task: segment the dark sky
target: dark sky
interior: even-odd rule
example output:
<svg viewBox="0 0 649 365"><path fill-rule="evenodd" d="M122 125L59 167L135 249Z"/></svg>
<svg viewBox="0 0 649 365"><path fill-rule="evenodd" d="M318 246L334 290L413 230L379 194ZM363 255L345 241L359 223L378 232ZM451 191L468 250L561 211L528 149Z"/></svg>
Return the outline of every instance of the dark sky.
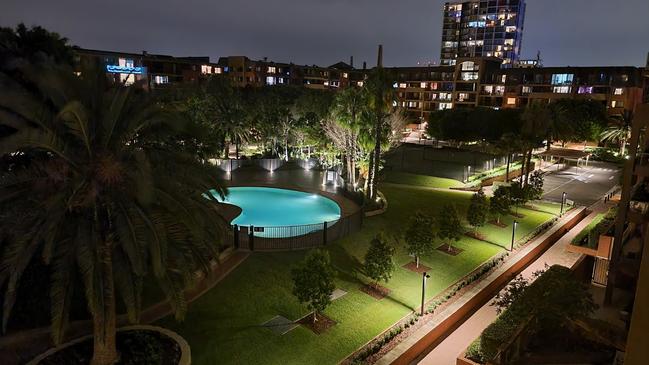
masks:
<svg viewBox="0 0 649 365"><path fill-rule="evenodd" d="M267 57L271 60L326 66L354 55L356 67L366 60L370 66L376 63L376 44L384 44L385 64L391 66L408 66L439 59L440 38L443 0L148 0L1 0L0 26L13 26L20 22L30 25L41 25L68 37L73 44L88 48L137 52L161 53L182 56L209 56L214 60L223 55L246 55L252 58ZM649 47L649 0L528 0L523 45L523 58L533 58L540 49L545 66L564 65L644 65Z"/></svg>

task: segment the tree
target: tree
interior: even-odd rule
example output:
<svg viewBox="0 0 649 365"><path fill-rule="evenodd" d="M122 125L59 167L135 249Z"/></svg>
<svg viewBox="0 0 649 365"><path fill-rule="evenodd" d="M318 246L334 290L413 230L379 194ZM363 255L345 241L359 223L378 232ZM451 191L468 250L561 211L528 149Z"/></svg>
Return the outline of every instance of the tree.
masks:
<svg viewBox="0 0 649 365"><path fill-rule="evenodd" d="M529 184L522 186L520 182L514 182L508 189L511 202L516 208L517 210L519 206L526 204L529 199Z"/></svg>
<svg viewBox="0 0 649 365"><path fill-rule="evenodd" d="M526 188L526 193L528 200L536 200L541 199L542 195L543 195L544 177L543 173L540 171L536 171L530 175L529 182Z"/></svg>
<svg viewBox="0 0 649 365"><path fill-rule="evenodd" d="M619 143L620 147L619 152L620 157L624 157L626 145L631 135L631 128L633 117L631 112L626 110L622 113L609 117L609 125L600 135L600 142L606 142L610 141Z"/></svg>
<svg viewBox="0 0 649 365"><path fill-rule="evenodd" d="M14 62L6 62L20 60L26 61L30 63L45 62L72 66L74 61L74 55L72 49L68 44L68 39L63 37L56 33L50 32L39 26L28 28L22 23L17 25L15 29L3 27L0 27L0 60L6 61L0 64L0 70L8 70L17 68L20 66Z"/></svg>
<svg viewBox="0 0 649 365"><path fill-rule="evenodd" d="M30 261L38 255L50 269L50 292L53 341L58 345L64 337L74 291L82 290L92 319L94 332L93 365L113 364L117 357L115 340L117 298L121 300L131 323L138 320L142 302L142 290L145 277L150 276L157 281L179 319L183 316L187 308L183 290L194 280L195 271L210 272L210 258L218 257L220 237L224 225L212 223L222 221L215 208L216 199L203 193L209 189L224 194L215 169L191 155L178 151L174 136L190 131L189 122L176 112L162 108L148 93L120 85L109 85L103 70L85 70L78 77L67 67L26 67L20 71L36 89L30 91L0 72L0 124L11 127L15 132L0 139L0 155L13 156L29 153L32 161L24 166L11 166L0 171L0 235L6 239L0 260L0 287L5 289L3 326L7 323L22 274Z"/></svg>
<svg viewBox="0 0 649 365"><path fill-rule="evenodd" d="M351 87L338 93L335 98L334 105L332 109L332 121L328 122L329 126L325 130L327 135L333 143L337 145L344 155L346 169L345 174L347 178L348 188L352 188L357 184L356 171L357 167L356 165L361 149L358 139L361 126L361 117L364 104L364 94L357 88Z"/></svg>
<svg viewBox="0 0 649 365"><path fill-rule="evenodd" d="M448 251L452 251L452 243L459 240L464 232L464 228L462 224L462 221L455 205L453 204L446 204L440 212L437 220L438 224L438 229L437 236L443 240L448 240Z"/></svg>
<svg viewBox="0 0 649 365"><path fill-rule="evenodd" d="M500 187L496 190L495 190L489 202L489 209L491 213L497 217L497 223L500 224L500 216L508 213L511 205L511 199L510 195L509 188L505 187Z"/></svg>
<svg viewBox="0 0 649 365"><path fill-rule="evenodd" d="M308 309L313 311L313 322L317 322L317 314L325 310L327 306L331 303L331 295L335 288L334 279L335 273L330 261L329 255L326 251L320 250L314 250L308 254L302 262L292 269L291 273L294 285L293 289L293 293L301 303L306 304Z"/></svg>
<svg viewBox="0 0 649 365"><path fill-rule="evenodd" d="M482 189L481 189L472 196L469 207L467 211L467 220L470 225L474 227L474 232L477 233L478 228L483 226L486 222L487 218L487 214L489 209L489 203Z"/></svg>
<svg viewBox="0 0 649 365"><path fill-rule="evenodd" d="M364 258L364 264L365 274L374 281L373 285L376 287L379 281L383 281L387 283L390 279L394 270L394 263L392 258L396 251L395 248L389 245L384 235L379 234L370 242L370 246Z"/></svg>
<svg viewBox="0 0 649 365"><path fill-rule="evenodd" d="M433 241L434 237L433 230L433 222L431 217L421 212L416 212L411 218L409 222L408 227L405 233L405 239L407 246L408 253L414 255L416 260L416 267L419 267L419 263L420 257L433 251Z"/></svg>
<svg viewBox="0 0 649 365"><path fill-rule="evenodd" d="M375 200L377 196L378 176L380 168L381 146L391 131L388 121L388 116L396 111L392 103L396 100L393 85L393 78L389 72L381 67L377 67L365 82L364 92L366 93L367 107L365 118L372 132L374 148L370 160L370 165L368 177L368 188L366 194L368 199Z"/></svg>

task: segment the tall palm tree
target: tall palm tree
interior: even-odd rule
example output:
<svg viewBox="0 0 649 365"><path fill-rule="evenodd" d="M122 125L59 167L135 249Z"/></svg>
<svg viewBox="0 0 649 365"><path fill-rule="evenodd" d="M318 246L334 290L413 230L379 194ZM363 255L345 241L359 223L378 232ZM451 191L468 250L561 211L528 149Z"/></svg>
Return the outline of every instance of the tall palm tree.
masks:
<svg viewBox="0 0 649 365"><path fill-rule="evenodd" d="M609 120L609 125L600 135L600 141L605 142L611 141L620 143L620 151L619 149L620 156L624 156L627 142L629 140L631 133L631 128L633 117L631 112L625 110L624 112L610 117Z"/></svg>
<svg viewBox="0 0 649 365"><path fill-rule="evenodd" d="M361 117L363 106L363 94L360 89L352 87L337 94L335 100L332 112L334 122L340 126L345 131L342 146L344 150L346 169L346 174L348 182L348 187L352 187L356 185L356 166L359 147L358 140L359 129L361 128Z"/></svg>
<svg viewBox="0 0 649 365"><path fill-rule="evenodd" d="M372 200L376 199L377 194L378 176L380 166L381 146L384 140L390 132L390 124L387 117L394 111L395 107L394 103L395 99L395 95L393 85L393 79L388 71L381 67L377 67L366 81L364 89L366 94L367 106L367 118L373 136L374 148L370 158L370 165L368 177L368 189L366 193L367 197Z"/></svg>
<svg viewBox="0 0 649 365"><path fill-rule="evenodd" d="M142 302L141 295L145 277L151 273L166 295L179 319L187 309L183 292L197 270L208 271L210 258L217 257L221 230L216 201L203 193L214 188L220 195L226 192L218 182L216 171L193 156L179 151L176 136L191 133L186 121L177 114L160 106L145 93L119 85L109 85L101 71L86 70L78 77L69 69L39 68L24 71L36 88L29 91L0 72L0 124L11 128L14 132L0 139L0 156L30 155L29 163L9 165L0 174L0 237L4 237L4 246L0 256L0 288L6 288L3 324L5 328L14 302L21 275L32 260L41 259L50 267L50 282L52 333L55 344L60 342L66 329L73 290L82 290L92 317L94 332L93 365L113 364L117 357L115 344L116 322L116 299L121 298L130 321L137 322ZM80 279L81 287L75 287L76 278Z"/></svg>

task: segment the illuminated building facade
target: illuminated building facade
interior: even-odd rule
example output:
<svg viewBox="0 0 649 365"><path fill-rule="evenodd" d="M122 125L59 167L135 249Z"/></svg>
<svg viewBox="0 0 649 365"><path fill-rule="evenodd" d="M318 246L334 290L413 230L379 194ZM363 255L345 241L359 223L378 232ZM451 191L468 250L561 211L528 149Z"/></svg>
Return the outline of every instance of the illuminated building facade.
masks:
<svg viewBox="0 0 649 365"><path fill-rule="evenodd" d="M518 60L521 47L525 9L525 0L473 0L460 2L449 2L444 5L444 9L440 65L456 65L457 58L478 57L495 57L503 59L502 67L509 67Z"/></svg>

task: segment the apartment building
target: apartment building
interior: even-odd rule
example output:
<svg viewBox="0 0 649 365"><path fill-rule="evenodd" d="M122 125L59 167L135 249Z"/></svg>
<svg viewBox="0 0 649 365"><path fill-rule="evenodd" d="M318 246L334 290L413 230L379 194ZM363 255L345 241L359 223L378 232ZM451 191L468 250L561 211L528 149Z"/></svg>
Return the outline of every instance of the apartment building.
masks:
<svg viewBox="0 0 649 365"><path fill-rule="evenodd" d="M147 89L161 88L171 84L197 82L203 75L216 73L216 65L211 63L209 57L176 57L168 55L150 54L145 51L141 53L132 53L74 48L77 66L89 63L97 63L106 70L107 75L116 82L128 85L136 83Z"/></svg>
<svg viewBox="0 0 649 365"><path fill-rule="evenodd" d="M458 58L479 57L497 57L503 60L502 67L509 67L518 60L522 42L523 28L525 12L525 0L471 0L470 1L452 2L445 3L443 13L443 23L440 61L442 65L455 65Z"/></svg>

